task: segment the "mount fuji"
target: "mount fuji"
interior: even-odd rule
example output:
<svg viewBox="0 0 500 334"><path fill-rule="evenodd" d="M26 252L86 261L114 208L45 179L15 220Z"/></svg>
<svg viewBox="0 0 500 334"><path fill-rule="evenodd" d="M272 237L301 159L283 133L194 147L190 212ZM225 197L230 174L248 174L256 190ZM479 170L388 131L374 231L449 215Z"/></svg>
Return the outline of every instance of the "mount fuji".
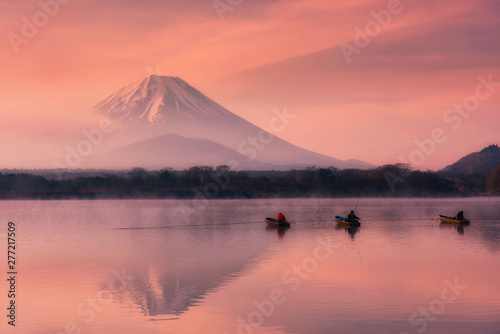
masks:
<svg viewBox="0 0 500 334"><path fill-rule="evenodd" d="M235 119L235 115L210 99L180 78L152 75L140 82L126 86L104 100L96 104L93 108L105 115L112 118L118 118L126 122L141 124L165 124L172 121L181 119L190 120L198 119L209 120L226 120L230 121Z"/></svg>
<svg viewBox="0 0 500 334"><path fill-rule="evenodd" d="M344 161L303 149L288 142L234 114L206 96L185 81L178 77L152 75L139 82L128 85L93 106L96 112L119 123L129 141L126 145L99 156L93 164L102 167L125 168L137 166L156 168L170 167L179 168L186 168L194 165L224 165L236 162L240 168L255 169L280 169L301 168L310 166L367 169L375 166L358 160Z"/></svg>

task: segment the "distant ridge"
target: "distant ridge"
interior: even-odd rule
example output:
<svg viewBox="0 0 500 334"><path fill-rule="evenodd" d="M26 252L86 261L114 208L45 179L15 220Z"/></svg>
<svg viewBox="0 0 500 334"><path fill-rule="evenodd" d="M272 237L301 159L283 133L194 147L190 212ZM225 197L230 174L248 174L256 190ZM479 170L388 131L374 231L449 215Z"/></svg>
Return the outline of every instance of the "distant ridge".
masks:
<svg viewBox="0 0 500 334"><path fill-rule="evenodd" d="M91 168L97 165L104 165L104 168L115 169L124 168L131 168L135 166L139 166L150 169L161 169L167 167L178 169L183 169L187 167L204 165L213 166L225 165L231 163L241 169L258 170L273 169L274 165L253 160L249 162L246 157L224 146L209 140L196 138L188 138L172 134L165 134L137 142L111 151L100 156L95 156L95 159L89 159L85 167Z"/></svg>
<svg viewBox="0 0 500 334"><path fill-rule="evenodd" d="M484 149L479 152L472 153L462 158L453 164L448 166L440 171L456 174L466 174L481 173L487 175L491 173L500 163L500 148L496 145L490 145Z"/></svg>

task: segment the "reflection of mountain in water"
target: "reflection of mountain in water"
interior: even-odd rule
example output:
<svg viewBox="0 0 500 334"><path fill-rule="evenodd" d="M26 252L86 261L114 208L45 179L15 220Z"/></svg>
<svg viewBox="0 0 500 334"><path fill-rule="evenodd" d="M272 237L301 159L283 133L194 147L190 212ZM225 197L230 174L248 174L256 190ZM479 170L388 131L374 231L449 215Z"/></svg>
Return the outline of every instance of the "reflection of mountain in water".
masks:
<svg viewBox="0 0 500 334"><path fill-rule="evenodd" d="M250 249L242 249L237 237L227 240L214 240L210 238L191 240L184 235L172 243L153 243L142 246L147 248L147 256L151 259L146 263L136 263L129 267L138 268L131 274L134 278L127 292L134 301L143 311L146 316L173 315L180 315L193 306L199 304L206 294L216 290L223 284L232 278L240 276L242 272L260 252L264 251L265 246L256 245ZM182 246L175 244L181 242L183 239Z"/></svg>

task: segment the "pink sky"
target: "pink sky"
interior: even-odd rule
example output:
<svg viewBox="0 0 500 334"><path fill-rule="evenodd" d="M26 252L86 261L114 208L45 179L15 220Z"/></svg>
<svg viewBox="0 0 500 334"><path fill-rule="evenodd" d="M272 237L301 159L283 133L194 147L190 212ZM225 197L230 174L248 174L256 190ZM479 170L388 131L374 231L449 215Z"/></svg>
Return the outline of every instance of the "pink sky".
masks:
<svg viewBox="0 0 500 334"><path fill-rule="evenodd" d="M407 160L417 148L415 141L429 139L434 128L442 128L447 137L416 169L439 169L463 156L493 143L498 143L500 85L455 129L442 118L447 109L475 94L481 76L500 82L500 5L494 0L464 1L402 1L391 16L391 22L371 37L371 44L359 49L348 64L341 51L341 43L354 44L355 26L362 28L375 21L371 13L386 10L390 1L373 1L357 0L348 2L276 0L244 0L221 20L210 0L149 0L145 1L117 0L106 1L74 0L61 6L35 36L14 48L9 39L10 32L22 36L23 16L31 20L42 10L37 0L17 2L0 0L0 61L2 65L0 111L1 162L5 167L24 167L33 155L60 151L78 137L79 128L93 125L87 108L123 86L141 79L152 71L179 76L231 111L262 127L267 127L274 108L285 108L297 117L279 136L299 146L341 159L357 158L377 165L400 162L400 155ZM55 0L41 0L53 4Z"/></svg>

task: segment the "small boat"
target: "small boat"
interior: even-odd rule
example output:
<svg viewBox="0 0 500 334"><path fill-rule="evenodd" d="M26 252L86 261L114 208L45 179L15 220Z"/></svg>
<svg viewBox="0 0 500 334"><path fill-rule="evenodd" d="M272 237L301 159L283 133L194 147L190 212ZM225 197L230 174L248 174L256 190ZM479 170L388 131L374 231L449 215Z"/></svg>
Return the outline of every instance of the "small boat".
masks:
<svg viewBox="0 0 500 334"><path fill-rule="evenodd" d="M359 226L361 225L359 221L357 220L353 221L349 221L344 217L339 216L335 216L335 221L336 221L338 225L343 226Z"/></svg>
<svg viewBox="0 0 500 334"><path fill-rule="evenodd" d="M290 223L285 220L281 220L279 221L273 218L266 218L266 222L269 226L282 227L290 227Z"/></svg>
<svg viewBox="0 0 500 334"><path fill-rule="evenodd" d="M442 223L447 224L455 224L459 225L464 224L470 224L470 221L466 219L458 220L457 221L456 217L450 217L442 215L439 215L439 218Z"/></svg>

